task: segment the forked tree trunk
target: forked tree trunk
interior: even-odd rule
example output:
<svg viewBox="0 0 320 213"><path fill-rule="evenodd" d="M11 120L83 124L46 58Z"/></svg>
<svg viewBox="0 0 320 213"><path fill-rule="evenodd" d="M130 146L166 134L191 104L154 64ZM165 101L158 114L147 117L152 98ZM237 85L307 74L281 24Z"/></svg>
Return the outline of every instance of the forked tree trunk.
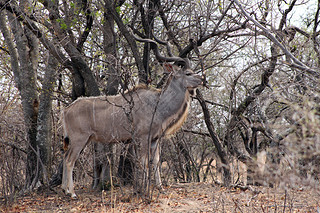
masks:
<svg viewBox="0 0 320 213"><path fill-rule="evenodd" d="M8 13L9 22L15 39L16 44L14 44L6 24L3 14L1 16L1 29L9 50L11 58L11 64L14 75L15 84L18 89L20 94L28 142L27 147L26 176L26 181L25 185L28 190L34 188L38 182L43 180L43 169L44 167L41 160L41 156L46 156L46 151L47 147L40 145L37 139L37 133L39 101L36 83L37 77L36 72L38 64L38 55L39 53L38 40L29 29L23 27L16 17ZM24 1L25 7L27 9L28 3Z"/></svg>

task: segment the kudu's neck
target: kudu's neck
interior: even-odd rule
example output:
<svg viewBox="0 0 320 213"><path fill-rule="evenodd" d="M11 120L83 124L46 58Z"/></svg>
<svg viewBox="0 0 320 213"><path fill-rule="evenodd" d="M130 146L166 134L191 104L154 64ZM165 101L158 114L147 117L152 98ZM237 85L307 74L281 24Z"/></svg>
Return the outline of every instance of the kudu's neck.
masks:
<svg viewBox="0 0 320 213"><path fill-rule="evenodd" d="M169 125L167 129L173 128L175 129L180 127L184 121L188 111L190 96L188 91L187 88L185 88L183 84L182 79L179 79L173 78L169 84L167 88L165 88L160 97L160 100L158 106L157 111L161 116L164 119L168 122L169 122ZM179 125L179 127L172 127L176 125ZM177 123L182 122L181 125Z"/></svg>

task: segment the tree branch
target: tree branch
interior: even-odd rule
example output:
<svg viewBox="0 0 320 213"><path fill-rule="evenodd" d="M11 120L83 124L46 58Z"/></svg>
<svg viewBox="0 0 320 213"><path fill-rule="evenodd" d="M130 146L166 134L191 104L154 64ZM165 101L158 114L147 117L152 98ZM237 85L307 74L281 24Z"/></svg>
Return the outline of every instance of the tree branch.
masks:
<svg viewBox="0 0 320 213"><path fill-rule="evenodd" d="M87 5L83 5L83 11L85 12L86 16L86 25L84 30L80 37L77 45L77 49L81 52L84 44L87 39L88 36L92 28L93 22L93 16L91 15L91 11L88 7Z"/></svg>
<svg viewBox="0 0 320 213"><path fill-rule="evenodd" d="M258 65L259 64L263 63L271 59L274 56L267 58L266 58L257 62L253 63L249 65L238 74L234 80L232 86L231 84L230 100L233 99L235 88L236 85L240 77L246 72L253 67ZM278 57L283 56L283 54L280 54L275 57Z"/></svg>
<svg viewBox="0 0 320 213"><path fill-rule="evenodd" d="M186 129L182 129L183 132L186 132L198 135L209 137L211 138L210 134L209 133L205 133L197 131L190 130Z"/></svg>
<svg viewBox="0 0 320 213"><path fill-rule="evenodd" d="M241 26L238 26L231 28L223 30L213 32L200 38L199 40L195 41L195 42L197 46L201 46L204 42L213 37L216 36L222 35L228 33L234 32L245 28L245 24ZM190 42L188 46L187 46L180 52L179 56L183 58L186 58L187 54L191 52L193 50L194 46L194 44Z"/></svg>
<svg viewBox="0 0 320 213"><path fill-rule="evenodd" d="M144 80L142 79L146 79L146 74L144 70L144 67L142 62L141 57L139 53L137 45L133 37L128 30L124 24L121 18L115 9L110 1L111 0L105 0L105 6L106 8L112 15L119 28L119 29L126 39L130 47L136 62L138 69L139 75L139 79Z"/></svg>
<svg viewBox="0 0 320 213"><path fill-rule="evenodd" d="M266 37L268 38L282 50L286 55L288 57L293 60L293 63L296 63L302 70L307 72L313 75L317 74L315 77L319 78L320 77L317 71L314 70L310 68L304 64L291 54L291 52L287 50L285 46L277 39L271 33L271 32L257 21L250 16L245 10L239 2L238 0L233 0L234 2L239 8L242 13L247 19L251 21L259 28L264 32ZM287 12L286 14L287 10L284 15L285 16L286 16ZM282 21L284 18L283 16Z"/></svg>
<svg viewBox="0 0 320 213"><path fill-rule="evenodd" d="M180 53L182 50L181 46L180 46L178 41L177 40L176 38L175 40L175 36L174 34L170 28L169 24L168 23L167 18L163 10L163 8L160 4L159 9L159 14L166 29L167 30L169 39L172 40L172 41L177 48Z"/></svg>
<svg viewBox="0 0 320 213"><path fill-rule="evenodd" d="M15 15L19 21L23 22L36 36L41 42L61 64L72 71L72 65L70 60L64 56L64 55L56 46L56 45L48 40L34 22L31 17L29 17L24 13L17 8L16 8L8 3L4 4L0 1L0 8L4 8L8 11Z"/></svg>
<svg viewBox="0 0 320 213"><path fill-rule="evenodd" d="M312 39L313 41L313 47L317 55L318 59L318 64L320 67L320 49L319 45L320 47L319 40L318 41L317 36L319 32L317 32L317 30L319 23L320 6L320 1L318 0L318 4L317 9L315 16L314 24L313 29Z"/></svg>
<svg viewBox="0 0 320 213"><path fill-rule="evenodd" d="M224 172L224 182L227 186L231 183L229 167L228 168L229 162L228 155L224 149L222 145L222 144L214 131L214 128L212 123L210 120L210 114L202 95L200 91L200 90L197 89L196 94L198 95L196 96L202 108L206 125L210 135L217 150L217 151L222 163L224 164L223 168Z"/></svg>

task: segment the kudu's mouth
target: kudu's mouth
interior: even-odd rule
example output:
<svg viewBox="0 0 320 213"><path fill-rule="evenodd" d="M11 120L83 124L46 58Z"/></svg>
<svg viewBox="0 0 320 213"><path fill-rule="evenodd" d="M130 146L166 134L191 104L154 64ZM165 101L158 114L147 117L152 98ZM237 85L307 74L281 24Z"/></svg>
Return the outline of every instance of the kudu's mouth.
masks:
<svg viewBox="0 0 320 213"><path fill-rule="evenodd" d="M204 87L209 87L207 85L208 81L206 79L206 75L204 74L196 76L201 80L201 84L200 85Z"/></svg>
<svg viewBox="0 0 320 213"><path fill-rule="evenodd" d="M201 75L199 75L199 71L197 74L195 74L200 80L201 78L201 84L200 85L204 87L209 88L207 84L208 84L208 82L206 76L206 72L205 71L203 72L202 70Z"/></svg>
<svg viewBox="0 0 320 213"><path fill-rule="evenodd" d="M200 85L204 86L205 82L205 77L202 75L194 74L194 78L195 77L199 80L199 84L198 82L195 86L191 86L187 88L189 93L191 97L196 97L196 88L200 86Z"/></svg>
<svg viewBox="0 0 320 213"><path fill-rule="evenodd" d="M206 73L207 72L203 71L201 76L202 80L201 86L202 85L204 87L209 88L207 85L208 81L206 79Z"/></svg>

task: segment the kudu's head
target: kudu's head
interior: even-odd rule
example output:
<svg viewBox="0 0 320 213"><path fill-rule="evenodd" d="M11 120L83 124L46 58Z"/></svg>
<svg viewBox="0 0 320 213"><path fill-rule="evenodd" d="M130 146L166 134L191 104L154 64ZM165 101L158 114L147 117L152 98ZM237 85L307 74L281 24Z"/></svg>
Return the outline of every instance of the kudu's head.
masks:
<svg viewBox="0 0 320 213"><path fill-rule="evenodd" d="M184 66L180 67L176 65L173 65L170 74L169 81L174 80L184 88L186 88L189 92L191 96L192 96L196 95L195 90L198 86L203 84L203 77L199 75L194 73L188 66Z"/></svg>
<svg viewBox="0 0 320 213"><path fill-rule="evenodd" d="M159 62L174 62L174 65L167 65L165 66L165 70L170 73L169 80L170 81L174 80L177 81L182 86L188 90L191 96L195 96L195 90L198 86L203 84L204 80L204 77L194 73L190 66L189 60L179 57L174 57L172 56L168 57L162 56L159 52L157 44L155 41L148 39L142 39L134 36L135 39L142 42L149 42L151 45L154 51L156 57Z"/></svg>

